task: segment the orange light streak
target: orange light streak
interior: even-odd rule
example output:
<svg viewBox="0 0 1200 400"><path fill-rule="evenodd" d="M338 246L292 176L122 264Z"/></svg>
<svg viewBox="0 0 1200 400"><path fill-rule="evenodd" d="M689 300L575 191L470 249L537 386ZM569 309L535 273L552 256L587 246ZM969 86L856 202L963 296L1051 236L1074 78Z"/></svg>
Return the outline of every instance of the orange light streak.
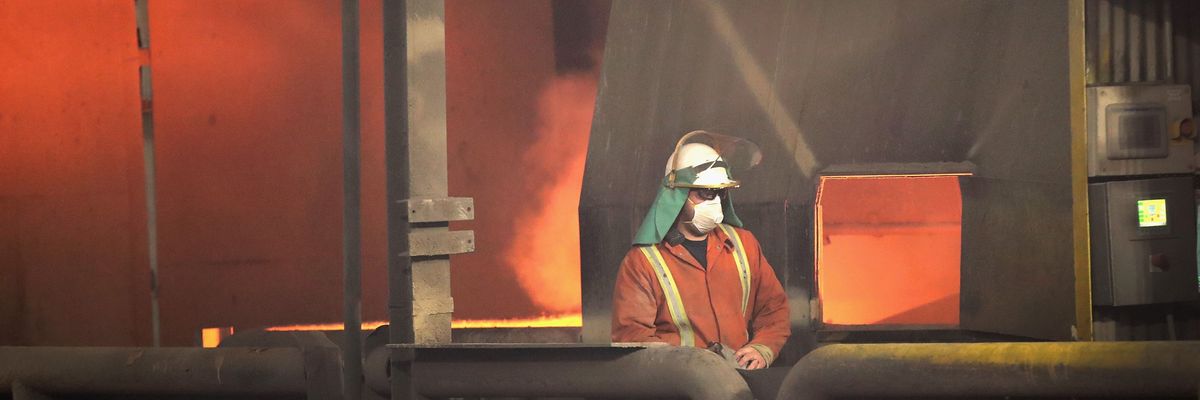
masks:
<svg viewBox="0 0 1200 400"><path fill-rule="evenodd" d="M574 313L555 316L545 316L536 318L518 319L469 320L458 320L452 321L452 328L542 328L565 327L582 327L582 317L581 313Z"/></svg>
<svg viewBox="0 0 1200 400"><path fill-rule="evenodd" d="M543 328L566 327L582 327L582 317L580 313L552 316L545 316L534 318L512 319L455 320L452 321L452 328L459 329L498 328ZM268 331L330 331L343 329L344 325L340 323L323 323L321 324L303 324L279 326L264 328ZM388 323L387 321L367 321L362 324L363 331L370 331Z"/></svg>
<svg viewBox="0 0 1200 400"><path fill-rule="evenodd" d="M344 323L321 323L319 324L302 324L268 327L263 330L270 331L329 331L342 330L344 327ZM361 326L362 331L370 331L387 324L387 321L364 321Z"/></svg>

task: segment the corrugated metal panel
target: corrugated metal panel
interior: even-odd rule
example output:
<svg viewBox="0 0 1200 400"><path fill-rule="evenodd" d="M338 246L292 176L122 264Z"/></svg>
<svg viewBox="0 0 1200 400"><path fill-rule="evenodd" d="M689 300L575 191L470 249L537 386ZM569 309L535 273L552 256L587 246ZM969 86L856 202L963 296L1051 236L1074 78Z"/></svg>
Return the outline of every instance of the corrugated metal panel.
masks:
<svg viewBox="0 0 1200 400"><path fill-rule="evenodd" d="M1091 85L1155 82L1188 84L1196 87L1196 79L1200 74L1200 9L1200 3L1188 0L1088 0L1087 5L1087 83Z"/></svg>

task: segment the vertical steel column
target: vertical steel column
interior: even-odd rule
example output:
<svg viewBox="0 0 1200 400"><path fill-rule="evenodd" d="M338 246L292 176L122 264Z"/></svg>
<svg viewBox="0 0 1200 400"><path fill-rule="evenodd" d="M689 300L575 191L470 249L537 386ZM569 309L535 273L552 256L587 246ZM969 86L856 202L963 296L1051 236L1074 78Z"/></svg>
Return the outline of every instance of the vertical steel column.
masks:
<svg viewBox="0 0 1200 400"><path fill-rule="evenodd" d="M1093 319L1091 282L1090 235L1088 212L1086 118L1086 70L1085 51L1086 47L1085 30L1085 0L1070 0L1067 5L1068 9L1068 60L1070 99L1069 123L1071 134L1070 146L1071 168L1072 216L1073 226L1072 233L1073 267L1075 278L1075 320L1073 336L1076 340L1087 341L1093 340Z"/></svg>
<svg viewBox="0 0 1200 400"><path fill-rule="evenodd" d="M342 393L345 400L356 400L361 397L363 377L362 366L361 299L360 160L359 37L359 0L342 0L342 29L343 123L343 229L344 339L345 347L342 352Z"/></svg>
<svg viewBox="0 0 1200 400"><path fill-rule="evenodd" d="M147 219L147 247L150 272L151 316L152 342L154 347L159 347L161 343L158 280L156 187L156 158L154 142L154 128L152 108L153 102L150 57L150 42L148 16L148 0L135 0L135 9L139 51L142 57L142 64L139 68L143 139L143 149L145 176L145 188Z"/></svg>
<svg viewBox="0 0 1200 400"><path fill-rule="evenodd" d="M409 252L409 223L407 203L410 182L408 134L407 29L407 2L403 0L384 0L382 11L385 118L385 144L387 200L389 319L389 343L414 343L412 267ZM412 376L413 353L411 349L393 351L390 363L391 394L393 399L416 399Z"/></svg>
<svg viewBox="0 0 1200 400"><path fill-rule="evenodd" d="M410 226L409 254L412 258L413 328L416 344L447 343L451 341L451 319L453 300L450 294L450 255L471 251L473 247L473 231L449 231L449 222L465 217L460 209L471 210L469 199L448 199L448 156L447 151L444 28L444 5L442 0L408 0L407 5L407 32L410 43L419 44L408 48L407 77L410 106L408 143L410 149L409 168L411 172L409 184L408 214ZM422 213L424 206L447 212Z"/></svg>

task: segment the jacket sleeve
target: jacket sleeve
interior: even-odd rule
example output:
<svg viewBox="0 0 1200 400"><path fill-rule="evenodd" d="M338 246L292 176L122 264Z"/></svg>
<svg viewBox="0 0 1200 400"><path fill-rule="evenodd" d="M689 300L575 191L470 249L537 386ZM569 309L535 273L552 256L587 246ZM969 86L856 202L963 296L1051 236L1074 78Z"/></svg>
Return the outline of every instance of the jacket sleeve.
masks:
<svg viewBox="0 0 1200 400"><path fill-rule="evenodd" d="M773 362L790 335L791 331L788 300L786 293L776 276L773 269L762 254L758 241L751 235L746 235L753 239L747 242L748 250L754 250L747 255L753 260L752 273L757 277L753 311L751 323L751 331L750 346L754 346L761 353L770 353L764 355L769 364Z"/></svg>
<svg viewBox="0 0 1200 400"><path fill-rule="evenodd" d="M665 340L657 336L655 323L658 309L658 302L651 285L653 276L649 274L644 258L638 249L634 248L627 253L619 269L614 288L612 311L612 325L611 338L613 342L664 342Z"/></svg>

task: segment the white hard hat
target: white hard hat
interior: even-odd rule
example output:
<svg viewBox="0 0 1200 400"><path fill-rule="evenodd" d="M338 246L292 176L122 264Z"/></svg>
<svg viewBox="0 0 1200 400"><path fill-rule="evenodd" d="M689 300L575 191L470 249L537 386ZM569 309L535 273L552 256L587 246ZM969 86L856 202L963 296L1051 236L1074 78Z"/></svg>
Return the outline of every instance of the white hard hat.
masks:
<svg viewBox="0 0 1200 400"><path fill-rule="evenodd" d="M668 160L664 174L668 177L668 182L675 187L700 188L710 188L715 189L735 187L739 186L739 182L731 178L728 165L718 152L710 146L702 143L687 143L681 145ZM679 172L685 169L690 169L695 175L695 179L690 182L685 179L675 179Z"/></svg>

